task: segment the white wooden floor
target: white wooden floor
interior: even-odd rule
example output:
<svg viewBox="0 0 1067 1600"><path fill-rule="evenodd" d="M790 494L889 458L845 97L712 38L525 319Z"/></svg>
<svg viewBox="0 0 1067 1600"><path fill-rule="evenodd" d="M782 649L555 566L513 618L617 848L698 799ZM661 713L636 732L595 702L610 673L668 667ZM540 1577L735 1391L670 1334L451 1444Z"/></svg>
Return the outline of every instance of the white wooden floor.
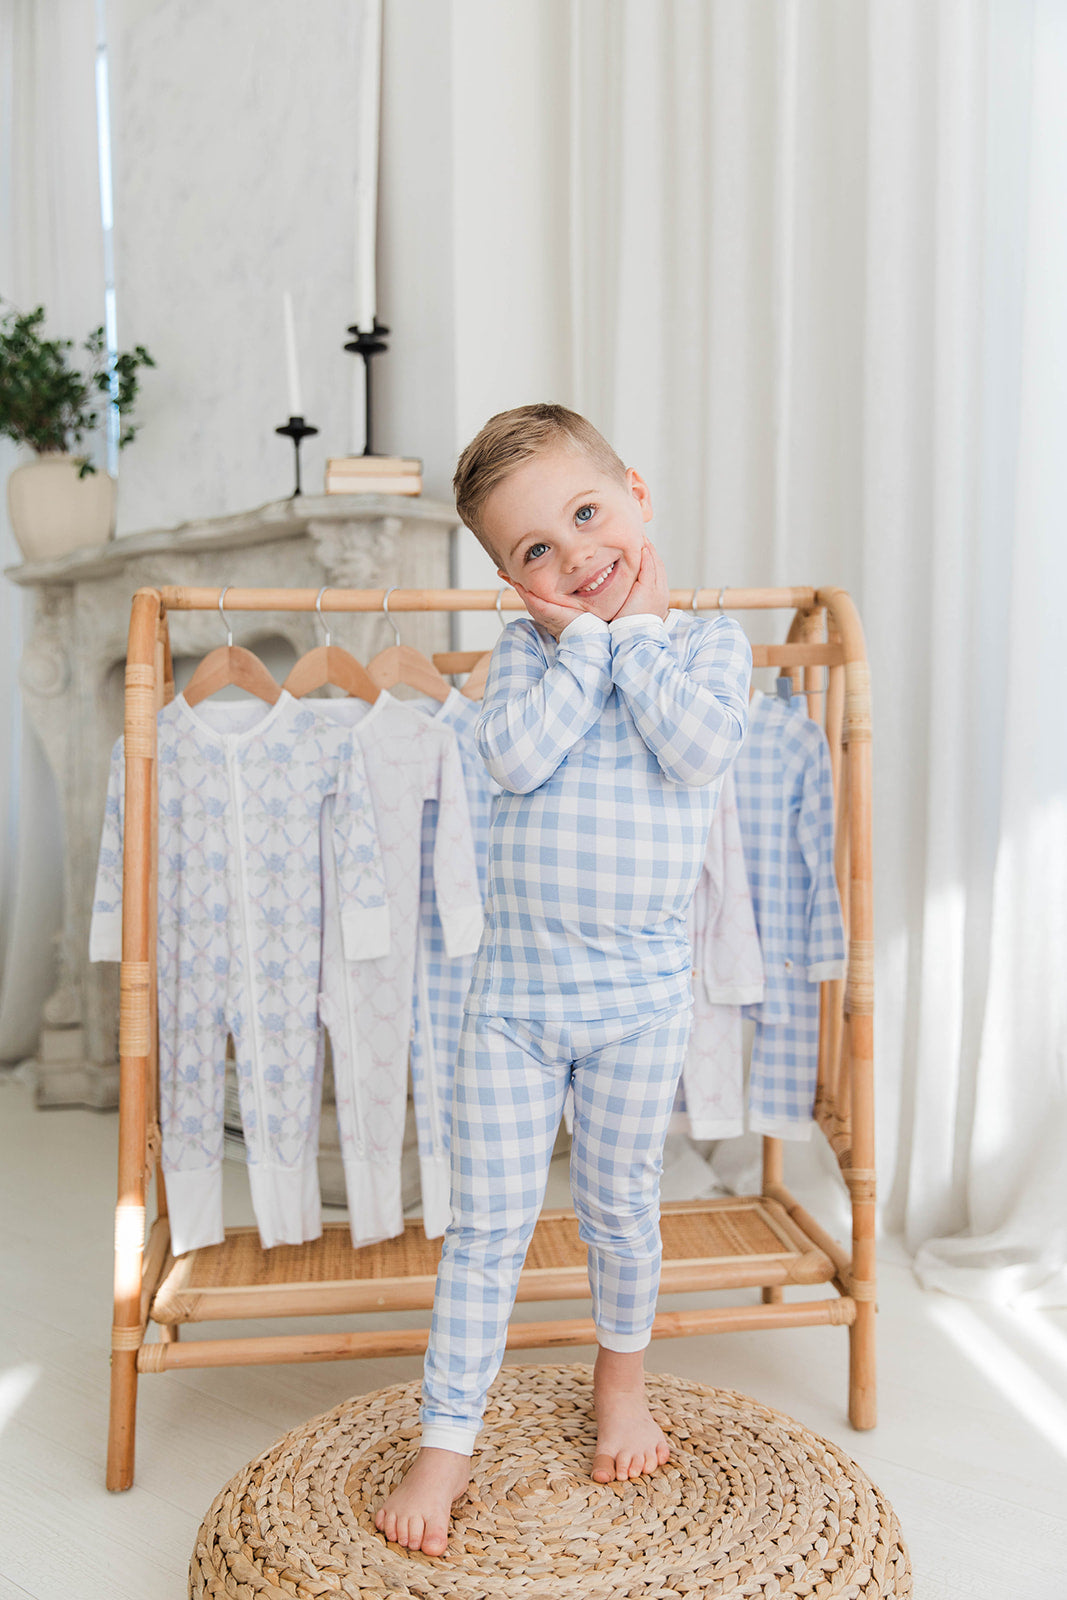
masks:
<svg viewBox="0 0 1067 1600"><path fill-rule="evenodd" d="M0 1239L0 1600L183 1600L189 1554L201 1518L222 1483L277 1436L350 1395L419 1376L422 1361L407 1360L207 1371L143 1377L140 1386L136 1487L113 1497L103 1489L117 1117L80 1111L35 1112L25 1083L0 1073ZM880 1299L880 1422L875 1431L857 1435L845 1419L845 1330L815 1329L656 1342L647 1366L744 1392L790 1414L849 1451L897 1509L913 1559L916 1600L1067 1600L1067 1310L1022 1316L980 1308L919 1289L899 1249L882 1251ZM826 1194L802 1193L787 1163L786 1178L822 1218L841 1208L830 1178ZM227 1219L242 1220L244 1173L227 1167ZM593 1350L518 1352L508 1360L592 1361ZM549 1199L557 1204L565 1175L556 1171ZM554 1311L527 1305L519 1313L538 1319ZM334 1326L369 1325L370 1319L336 1319ZM663 1307L697 1304L695 1297L675 1297ZM284 1323L270 1331L298 1331L299 1323Z"/></svg>

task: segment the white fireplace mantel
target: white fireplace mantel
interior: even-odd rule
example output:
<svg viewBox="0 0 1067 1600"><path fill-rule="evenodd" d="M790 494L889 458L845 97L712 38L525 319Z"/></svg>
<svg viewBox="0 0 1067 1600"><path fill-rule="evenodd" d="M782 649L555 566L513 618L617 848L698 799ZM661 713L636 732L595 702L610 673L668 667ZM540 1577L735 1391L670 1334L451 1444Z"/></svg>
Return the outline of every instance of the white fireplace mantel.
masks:
<svg viewBox="0 0 1067 1600"><path fill-rule="evenodd" d="M109 1107L117 1104L117 967L88 962L88 932L110 752L122 728L124 668L131 596L143 586L338 587L448 587L452 580L452 535L459 522L453 506L419 497L332 495L294 498L240 514L131 535L54 562L8 568L7 578L35 591L35 616L19 669L23 701L55 776L65 825L64 912L58 943L59 983L46 1003L37 1060L37 1104ZM281 639L297 655L319 643L316 618L309 613L230 614L235 641L251 646ZM224 641L219 617L212 613L173 613L169 617L173 656L197 657ZM363 614L329 619L334 638L364 660L394 640L380 617ZM406 612L400 620L404 641L426 652L449 648L449 617Z"/></svg>

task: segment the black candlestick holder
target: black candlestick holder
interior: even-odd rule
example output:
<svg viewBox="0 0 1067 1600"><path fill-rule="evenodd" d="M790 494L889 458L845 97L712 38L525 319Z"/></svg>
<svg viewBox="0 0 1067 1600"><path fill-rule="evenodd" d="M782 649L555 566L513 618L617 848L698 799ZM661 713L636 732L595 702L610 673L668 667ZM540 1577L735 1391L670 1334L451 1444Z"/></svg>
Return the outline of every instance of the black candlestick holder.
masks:
<svg viewBox="0 0 1067 1600"><path fill-rule="evenodd" d="M343 347L348 352L363 356L365 379L365 437L364 456L372 456L376 454L372 446L372 388L371 357L387 350L387 345L383 336L390 332L389 328L379 323L375 317L373 331L361 330L358 325L350 326L347 331L354 338Z"/></svg>
<svg viewBox="0 0 1067 1600"><path fill-rule="evenodd" d="M300 442L306 437L316 435L319 431L316 427L305 424L303 416L290 416L287 425L276 428L275 433L291 438L294 444L295 460L295 488L290 498L295 498L301 495L300 455Z"/></svg>

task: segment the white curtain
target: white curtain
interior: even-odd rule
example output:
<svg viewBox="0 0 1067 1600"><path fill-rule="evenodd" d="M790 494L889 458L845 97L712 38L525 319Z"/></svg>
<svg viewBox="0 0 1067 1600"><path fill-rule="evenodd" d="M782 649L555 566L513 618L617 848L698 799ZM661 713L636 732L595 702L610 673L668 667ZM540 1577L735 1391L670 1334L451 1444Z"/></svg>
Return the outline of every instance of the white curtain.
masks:
<svg viewBox="0 0 1067 1600"><path fill-rule="evenodd" d="M98 179L94 74L95 19L93 6L82 0L6 0L0 11L0 297L26 312L44 303L48 337L72 337L77 345L104 320L103 258ZM62 825L53 781L37 738L22 716L17 689L18 660L32 605L15 585L0 581L0 1062L31 1055L37 1043L42 1005L55 980L53 938L60 925L62 892ZM0 564L6 568L22 560L8 524L5 494L0 512ZM0 441L0 482L23 459L31 459L6 440Z"/></svg>
<svg viewBox="0 0 1067 1600"><path fill-rule="evenodd" d="M1067 1202L1064 993L1067 970L1067 770L1054 615L1067 590L1064 199L1067 188L1067 10L1055 0L803 0L562 0L497 7L488 0L458 0L453 47L457 447L497 408L546 396L587 412L652 484L656 534L674 584L839 583L854 593L867 628L874 693L878 1147L885 1226L903 1234L925 1281L975 1296L1067 1298L1065 1225ZM469 581L489 581L487 562L467 544L462 571Z"/></svg>

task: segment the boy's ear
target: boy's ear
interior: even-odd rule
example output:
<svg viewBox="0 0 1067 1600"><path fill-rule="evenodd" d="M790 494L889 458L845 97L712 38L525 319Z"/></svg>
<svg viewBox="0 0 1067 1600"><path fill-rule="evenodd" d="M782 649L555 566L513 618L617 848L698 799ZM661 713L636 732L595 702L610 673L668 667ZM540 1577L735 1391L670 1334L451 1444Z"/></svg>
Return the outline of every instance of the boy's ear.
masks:
<svg viewBox="0 0 1067 1600"><path fill-rule="evenodd" d="M650 491L642 476L634 468L628 468L626 472L626 480L628 488L640 505L643 521L648 522L652 520L653 512Z"/></svg>

